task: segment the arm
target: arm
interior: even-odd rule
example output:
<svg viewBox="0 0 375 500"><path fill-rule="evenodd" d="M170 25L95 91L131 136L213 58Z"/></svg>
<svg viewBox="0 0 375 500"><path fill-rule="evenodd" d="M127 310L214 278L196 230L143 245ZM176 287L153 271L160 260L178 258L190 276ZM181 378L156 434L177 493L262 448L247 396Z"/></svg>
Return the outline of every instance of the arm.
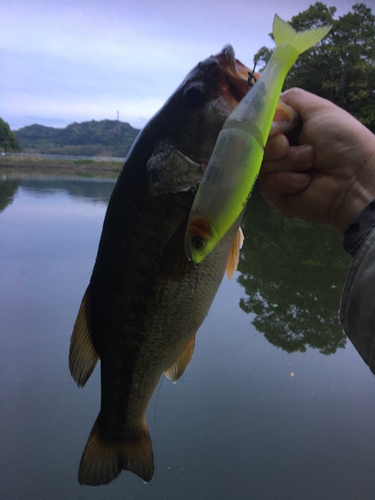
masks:
<svg viewBox="0 0 375 500"><path fill-rule="evenodd" d="M346 281L342 296L340 308L340 321L345 332L363 359L369 366L372 372L375 374L375 316L374 309L375 287L375 229L373 229L358 251L353 260Z"/></svg>

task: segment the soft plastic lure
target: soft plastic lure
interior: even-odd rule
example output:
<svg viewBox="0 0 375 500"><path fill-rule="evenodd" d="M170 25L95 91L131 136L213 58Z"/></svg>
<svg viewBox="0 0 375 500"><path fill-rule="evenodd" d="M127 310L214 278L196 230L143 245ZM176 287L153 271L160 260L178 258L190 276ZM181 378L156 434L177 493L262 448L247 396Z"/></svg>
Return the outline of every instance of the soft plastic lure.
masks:
<svg viewBox="0 0 375 500"><path fill-rule="evenodd" d="M185 251L188 258L198 265L210 252L239 217L245 206L259 172L263 157L265 145L267 141L284 80L299 55L320 41L331 29L330 25L311 29L297 33L290 24L284 21L276 14L273 23L273 31L276 47L262 75L228 118L220 133L201 184L195 198L191 211L185 237Z"/></svg>

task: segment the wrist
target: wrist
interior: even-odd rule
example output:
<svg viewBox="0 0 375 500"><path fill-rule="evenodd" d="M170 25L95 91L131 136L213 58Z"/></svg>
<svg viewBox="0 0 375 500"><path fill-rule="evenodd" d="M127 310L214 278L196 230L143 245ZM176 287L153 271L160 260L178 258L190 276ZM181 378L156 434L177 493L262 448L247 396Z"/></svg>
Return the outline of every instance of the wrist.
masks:
<svg viewBox="0 0 375 500"><path fill-rule="evenodd" d="M359 213L344 232L343 247L346 252L353 258L354 258L357 252L369 234L375 227L375 198Z"/></svg>
<svg viewBox="0 0 375 500"><path fill-rule="evenodd" d="M339 215L334 226L343 234L348 227L352 222L375 198L375 148L368 160L364 162L363 166L350 181L351 185L347 191L343 190L343 198L342 209L338 211Z"/></svg>

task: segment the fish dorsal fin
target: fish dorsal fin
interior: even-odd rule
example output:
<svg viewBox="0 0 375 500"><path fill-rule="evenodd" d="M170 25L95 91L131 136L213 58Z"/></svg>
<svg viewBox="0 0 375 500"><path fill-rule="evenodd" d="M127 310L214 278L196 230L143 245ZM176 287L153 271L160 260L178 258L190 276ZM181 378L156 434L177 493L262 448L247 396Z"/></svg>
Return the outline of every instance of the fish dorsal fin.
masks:
<svg viewBox="0 0 375 500"><path fill-rule="evenodd" d="M232 279L238 267L240 250L242 248L244 237L241 227L239 227L233 242L230 253L226 269L226 273L229 281Z"/></svg>
<svg viewBox="0 0 375 500"><path fill-rule="evenodd" d="M69 366L71 374L73 378L79 387L83 387L87 381L95 367L99 357L92 343L88 318L89 318L89 310L88 299L90 286L88 287L83 297L74 327L70 342L69 359Z"/></svg>
<svg viewBox="0 0 375 500"><path fill-rule="evenodd" d="M168 378L174 382L176 382L183 374L193 355L194 352L196 333L190 340L187 346L184 351L174 363L170 367L165 373Z"/></svg>

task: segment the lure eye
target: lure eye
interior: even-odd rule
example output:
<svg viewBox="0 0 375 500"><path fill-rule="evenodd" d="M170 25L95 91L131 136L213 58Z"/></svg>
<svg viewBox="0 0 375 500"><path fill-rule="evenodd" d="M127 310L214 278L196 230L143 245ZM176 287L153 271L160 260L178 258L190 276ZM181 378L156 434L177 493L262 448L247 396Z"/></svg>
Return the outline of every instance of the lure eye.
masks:
<svg viewBox="0 0 375 500"><path fill-rule="evenodd" d="M200 249L203 247L204 243L203 239L199 237L194 237L192 241L192 246L193 244L194 248L199 250Z"/></svg>
<svg viewBox="0 0 375 500"><path fill-rule="evenodd" d="M199 105L203 103L205 99L205 89L203 84L195 83L191 84L185 89L184 94L184 98L188 104L192 106Z"/></svg>

